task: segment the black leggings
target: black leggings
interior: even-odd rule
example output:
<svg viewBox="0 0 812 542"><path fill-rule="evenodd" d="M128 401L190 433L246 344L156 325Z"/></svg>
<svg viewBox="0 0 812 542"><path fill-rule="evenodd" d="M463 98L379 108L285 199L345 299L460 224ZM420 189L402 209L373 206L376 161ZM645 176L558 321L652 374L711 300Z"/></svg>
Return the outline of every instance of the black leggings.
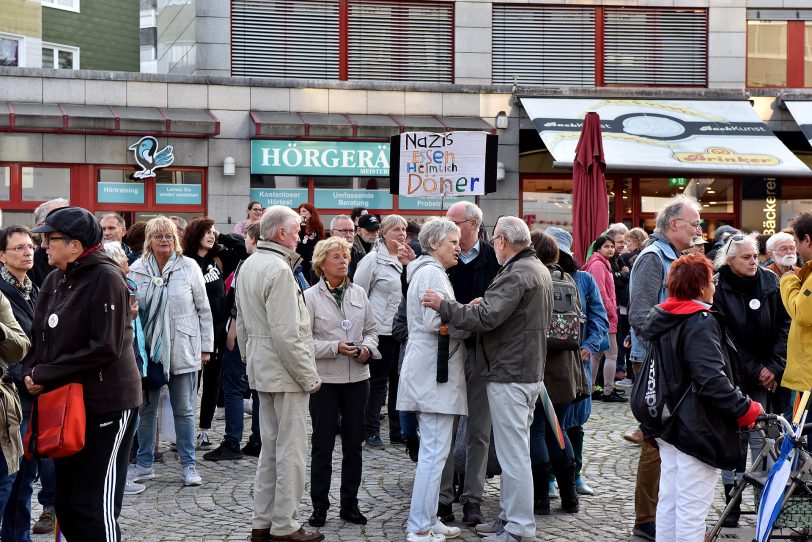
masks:
<svg viewBox="0 0 812 542"><path fill-rule="evenodd" d="M211 428L215 410L220 401L221 389L222 361L224 349L223 345L217 344L209 362L202 368L202 391L200 409L199 428L206 430Z"/></svg>

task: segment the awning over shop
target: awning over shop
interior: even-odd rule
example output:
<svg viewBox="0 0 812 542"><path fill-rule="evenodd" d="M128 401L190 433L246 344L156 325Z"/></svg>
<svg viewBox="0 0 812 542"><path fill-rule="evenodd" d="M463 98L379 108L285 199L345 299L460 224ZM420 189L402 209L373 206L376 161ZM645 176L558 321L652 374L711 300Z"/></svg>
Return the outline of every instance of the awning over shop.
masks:
<svg viewBox="0 0 812 542"><path fill-rule="evenodd" d="M218 135L220 130L219 120L206 110L153 108L154 107L118 107L103 105L44 104L13 102L0 102L0 131L13 132L33 132L117 135L146 135L188 137L212 137Z"/></svg>
<svg viewBox="0 0 812 542"><path fill-rule="evenodd" d="M250 115L255 127L255 136L280 137L378 138L388 138L393 135L409 131L421 131L442 132L472 130L495 133L495 127L480 117L403 116L393 115L333 114L276 112L251 111Z"/></svg>
<svg viewBox="0 0 812 542"><path fill-rule="evenodd" d="M802 101L784 100L784 103L800 128L805 137L809 140L810 144L812 144L812 100Z"/></svg>
<svg viewBox="0 0 812 542"><path fill-rule="evenodd" d="M760 119L747 100L684 100L581 98L576 99L524 97L520 101L556 162L555 166L572 167L575 149L586 112L595 111L600 115L607 169L615 170L717 174L735 174L781 176L808 176L812 173L770 130Z"/></svg>

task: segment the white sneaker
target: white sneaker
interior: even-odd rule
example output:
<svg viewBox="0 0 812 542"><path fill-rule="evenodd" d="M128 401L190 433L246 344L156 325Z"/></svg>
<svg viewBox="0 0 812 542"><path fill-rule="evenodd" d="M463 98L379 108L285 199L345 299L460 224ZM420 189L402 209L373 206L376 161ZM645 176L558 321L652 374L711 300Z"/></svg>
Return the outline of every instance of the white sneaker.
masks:
<svg viewBox="0 0 812 542"><path fill-rule="evenodd" d="M451 539L459 536L461 532L460 528L456 527L450 527L441 522L438 517L436 523L432 525L430 531L435 534L439 535L443 535L447 539Z"/></svg>
<svg viewBox="0 0 812 542"><path fill-rule="evenodd" d="M183 468L183 477L185 486L197 486L201 485L203 481L201 476L197 473L195 465L191 465Z"/></svg>
<svg viewBox="0 0 812 542"><path fill-rule="evenodd" d="M146 485L136 483L128 479L127 478L125 485L124 491L124 495L134 495L142 493L145 489Z"/></svg>
<svg viewBox="0 0 812 542"><path fill-rule="evenodd" d="M156 478L153 466L146 467L136 464L132 464L128 466L127 479L128 482L137 482Z"/></svg>
<svg viewBox="0 0 812 542"><path fill-rule="evenodd" d="M444 542L446 539L446 537L442 535L433 533L431 530L425 535L420 535L416 533L407 533L407 542Z"/></svg>
<svg viewBox="0 0 812 542"><path fill-rule="evenodd" d="M632 380L628 378L624 378L623 380L618 381L613 384L617 387L625 388L629 388L633 387L633 383L634 384Z"/></svg>
<svg viewBox="0 0 812 542"><path fill-rule="evenodd" d="M216 420L225 420L226 415L225 414L225 409L222 407L216 407L214 418Z"/></svg>
<svg viewBox="0 0 812 542"><path fill-rule="evenodd" d="M253 412L253 401L250 399L244 399L244 411L245 415L250 416L252 416Z"/></svg>

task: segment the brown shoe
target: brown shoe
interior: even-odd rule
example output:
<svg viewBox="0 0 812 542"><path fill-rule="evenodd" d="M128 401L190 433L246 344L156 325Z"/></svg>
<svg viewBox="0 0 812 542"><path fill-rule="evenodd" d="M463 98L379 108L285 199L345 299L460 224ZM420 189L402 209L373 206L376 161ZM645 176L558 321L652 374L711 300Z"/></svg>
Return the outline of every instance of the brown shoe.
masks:
<svg viewBox="0 0 812 542"><path fill-rule="evenodd" d="M644 436L641 430L639 428L631 433L625 434L624 433L623 438L628 441L638 445L641 444L644 439Z"/></svg>
<svg viewBox="0 0 812 542"><path fill-rule="evenodd" d="M44 508L38 520L37 520L33 526L32 531L33 534L49 534L54 532L55 528L54 520L55 518L55 513L53 508Z"/></svg>
<svg viewBox="0 0 812 542"><path fill-rule="evenodd" d="M264 529L252 529L251 534L249 537L248 542L270 542L270 531L269 527Z"/></svg>
<svg viewBox="0 0 812 542"><path fill-rule="evenodd" d="M270 535L268 540L282 542L319 542L324 540L324 535L318 531L310 532L304 530L304 528L300 528L299 530L284 536L278 536Z"/></svg>

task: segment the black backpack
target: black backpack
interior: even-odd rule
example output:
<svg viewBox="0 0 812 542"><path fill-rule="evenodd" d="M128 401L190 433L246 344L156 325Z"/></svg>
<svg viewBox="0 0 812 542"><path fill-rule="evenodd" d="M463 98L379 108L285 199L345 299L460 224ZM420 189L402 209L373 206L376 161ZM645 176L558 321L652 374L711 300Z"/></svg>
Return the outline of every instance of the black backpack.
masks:
<svg viewBox="0 0 812 542"><path fill-rule="evenodd" d="M553 285L553 308L550 322L547 332L547 350L552 352L567 351L575 351L580 349L582 338L582 325L585 319L582 311L577 287L575 283L560 266L554 265L549 267Z"/></svg>

